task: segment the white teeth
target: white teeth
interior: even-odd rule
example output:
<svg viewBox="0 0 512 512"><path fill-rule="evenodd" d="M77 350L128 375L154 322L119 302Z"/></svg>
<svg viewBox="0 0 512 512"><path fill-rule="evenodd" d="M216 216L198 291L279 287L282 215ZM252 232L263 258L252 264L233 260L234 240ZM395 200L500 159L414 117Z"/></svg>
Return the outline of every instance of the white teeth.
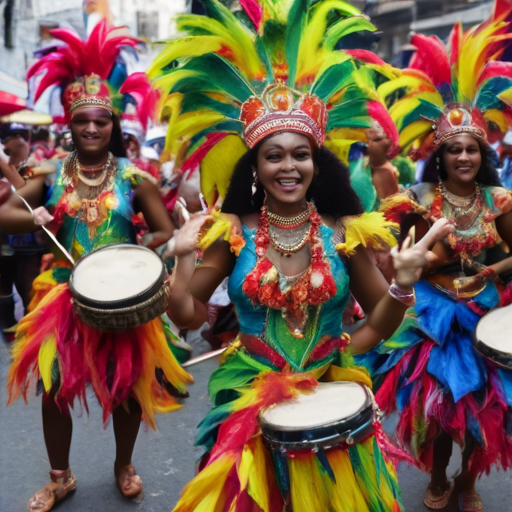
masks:
<svg viewBox="0 0 512 512"><path fill-rule="evenodd" d="M292 186L297 184L297 181L295 180L279 180L279 183L284 186Z"/></svg>

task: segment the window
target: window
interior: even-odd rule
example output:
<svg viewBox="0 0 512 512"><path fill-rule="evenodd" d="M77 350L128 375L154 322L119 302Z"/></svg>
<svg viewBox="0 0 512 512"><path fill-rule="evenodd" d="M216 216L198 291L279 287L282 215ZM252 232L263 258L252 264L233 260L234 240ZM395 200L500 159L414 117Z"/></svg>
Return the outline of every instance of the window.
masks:
<svg viewBox="0 0 512 512"><path fill-rule="evenodd" d="M139 37L145 37L150 40L157 39L159 36L158 17L158 12L147 12L137 11L137 33Z"/></svg>

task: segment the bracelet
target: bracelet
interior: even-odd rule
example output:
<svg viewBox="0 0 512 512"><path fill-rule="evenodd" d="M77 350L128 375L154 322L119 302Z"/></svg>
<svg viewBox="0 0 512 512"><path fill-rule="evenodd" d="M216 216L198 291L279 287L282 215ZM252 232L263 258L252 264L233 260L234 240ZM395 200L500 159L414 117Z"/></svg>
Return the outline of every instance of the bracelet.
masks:
<svg viewBox="0 0 512 512"><path fill-rule="evenodd" d="M488 267L483 270L480 273L483 278L484 282L486 283L495 279L496 279L497 275L495 270L492 268Z"/></svg>
<svg viewBox="0 0 512 512"><path fill-rule="evenodd" d="M416 297L414 288L412 292L404 292L396 283L392 283L389 288L388 292L392 297L405 305L411 308L416 302Z"/></svg>

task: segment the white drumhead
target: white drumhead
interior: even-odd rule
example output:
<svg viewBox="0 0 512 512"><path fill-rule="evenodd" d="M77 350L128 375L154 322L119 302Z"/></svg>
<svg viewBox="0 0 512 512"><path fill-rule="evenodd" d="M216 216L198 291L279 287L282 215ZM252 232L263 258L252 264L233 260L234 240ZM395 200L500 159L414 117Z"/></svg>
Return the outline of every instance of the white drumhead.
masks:
<svg viewBox="0 0 512 512"><path fill-rule="evenodd" d="M512 305L500 308L496 309L486 314L479 322L476 329L476 338L483 343L492 349L512 355Z"/></svg>
<svg viewBox="0 0 512 512"><path fill-rule="evenodd" d="M137 246L124 245L120 246L107 247L89 255L78 263L73 272L73 286L78 293L85 297L99 302L122 300L142 293L153 285L159 278L162 272L162 263L158 256L153 252Z"/></svg>
<svg viewBox="0 0 512 512"><path fill-rule="evenodd" d="M368 396L364 386L351 382L334 382L330 383L319 383L317 388L312 394L301 394L296 398L277 405L262 412L261 417L264 423L278 430L294 430L318 427L330 424L345 418L349 418L364 409Z"/></svg>

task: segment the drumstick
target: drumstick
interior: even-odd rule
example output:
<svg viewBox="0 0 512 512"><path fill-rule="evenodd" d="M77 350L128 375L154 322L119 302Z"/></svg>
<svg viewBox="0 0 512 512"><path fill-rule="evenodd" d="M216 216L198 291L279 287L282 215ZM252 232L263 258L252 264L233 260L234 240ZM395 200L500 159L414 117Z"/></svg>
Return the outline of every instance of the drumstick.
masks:
<svg viewBox="0 0 512 512"><path fill-rule="evenodd" d="M182 367L187 367L195 365L213 358L219 356L224 352L230 347L226 347L213 351L212 351L197 357L191 359L182 364Z"/></svg>
<svg viewBox="0 0 512 512"><path fill-rule="evenodd" d="M73 258L69 253L49 230L44 226L40 226L47 234L50 238L57 246L71 263L75 266L75 262ZM33 210L27 201L21 196L15 192L14 187L13 189L14 195L21 199L31 214L33 214Z"/></svg>

